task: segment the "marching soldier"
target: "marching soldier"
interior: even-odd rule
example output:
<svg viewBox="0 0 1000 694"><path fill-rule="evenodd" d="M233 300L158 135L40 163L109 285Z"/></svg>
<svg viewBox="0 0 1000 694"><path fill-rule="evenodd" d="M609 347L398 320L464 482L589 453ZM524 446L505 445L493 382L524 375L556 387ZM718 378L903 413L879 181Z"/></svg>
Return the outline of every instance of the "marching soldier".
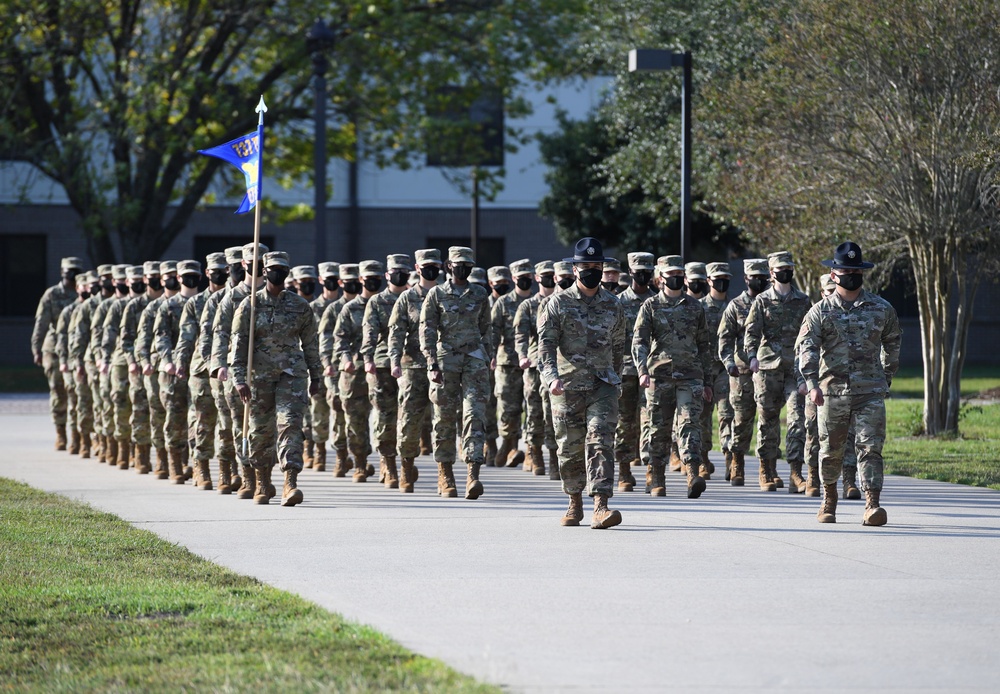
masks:
<svg viewBox="0 0 1000 694"><path fill-rule="evenodd" d="M332 384L332 391L336 394L331 406L335 413L334 443L337 461L334 473L336 477L344 477L352 468L354 464L353 459L349 456L345 405L340 394L340 379L338 358L334 351L334 331L340 312L346 303L361 294L362 286L359 276L359 268L357 264L344 264L339 267L341 295L325 308L319 324L319 339L320 355L324 368L324 375ZM369 476L374 473L366 470Z"/></svg>
<svg viewBox="0 0 1000 694"><path fill-rule="evenodd" d="M685 271L681 256L668 256L659 269L663 283L662 291L642 305L637 317L632 342L632 355L639 377L639 386L646 389L647 413L650 429L649 456L652 478L651 495L665 496L665 456L671 447L670 432L677 443L679 455L687 470L688 498L698 498L706 487L705 480L699 473L701 462L701 415L703 402L712 399L711 387L704 384L704 375L711 366L713 358L704 310L697 299L683 292Z"/></svg>
<svg viewBox="0 0 1000 694"><path fill-rule="evenodd" d="M294 291L311 304L317 297L319 290L317 269L309 264L292 267L290 276L295 287L289 291ZM304 444L303 455L304 468L311 470L316 462L312 412L311 405L304 414L303 421ZM323 467L317 471L325 471L325 457Z"/></svg>
<svg viewBox="0 0 1000 694"><path fill-rule="evenodd" d="M303 495L297 486L297 477L303 466L302 456L303 440L302 421L311 396L319 392L322 370L319 357L316 320L308 302L300 296L283 290L284 282L291 269L287 253L272 252L264 255L266 287L257 292L254 322L251 327L250 301L243 301L238 308L233 324L233 379L243 403L247 405L253 400L248 433L251 463L257 471L257 489L253 501L258 504L267 504L272 496L270 480L275 447L280 468L285 473L281 506L293 506L303 502ZM251 328L254 332L253 371L248 373L249 338Z"/></svg>
<svg viewBox="0 0 1000 694"><path fill-rule="evenodd" d="M707 480L714 469L708 455L712 447L712 414L717 405L718 410L720 446L724 454L726 463L726 481L731 481L731 433L733 414L729 399L729 377L723 364L718 358L718 331L722 316L728 303L727 294L731 276L728 262L714 262L708 264L707 271L709 288L708 293L701 300L705 313L711 342L712 364L705 376L705 384L712 388L713 399L705 402L702 418L702 474Z"/></svg>
<svg viewBox="0 0 1000 694"><path fill-rule="evenodd" d="M744 267L747 289L737 297L730 301L723 313L718 332L719 358L723 363L729 376L730 403L733 410L733 418L731 448L733 459L730 482L732 486L745 486L745 453L749 448L756 409L752 376L749 366L749 360L744 349L745 322L755 298L769 287L769 275L766 259L744 259Z"/></svg>
<svg viewBox="0 0 1000 694"><path fill-rule="evenodd" d="M471 282L470 277L474 264L473 250L466 247L453 246L448 249L449 280L428 292L421 310L420 344L427 363L431 383L431 398L434 405L434 456L438 466L438 491L442 496L454 497L458 494L453 469L457 454L455 445L459 402L462 404L462 441L463 457L468 467L465 499L477 499L484 492L479 476L480 468L484 461L484 446L486 435L486 406L489 401L490 319L488 294L483 288Z"/></svg>
<svg viewBox="0 0 1000 694"><path fill-rule="evenodd" d="M824 261L837 285L836 292L810 309L801 328L800 367L812 402L818 406L818 425L820 440L820 473L824 486L823 503L817 517L820 523L836 523L837 481L841 475L844 452L852 421L855 427L857 459L866 501L862 524L870 526L886 525L887 513L880 505L880 494L883 484L882 448L885 440L885 397L899 364L901 332L896 311L882 298L863 289L863 271L874 265L863 260L862 249L856 243L846 242L837 247L833 259Z"/></svg>
<svg viewBox="0 0 1000 694"><path fill-rule="evenodd" d="M494 462L496 466L516 466L518 460L525 460L524 454L517 448L520 438L524 396L524 373L520 366L516 351L514 320L517 309L531 295L533 268L529 259L522 259L510 264L508 272L514 283L513 291L506 292L495 301L491 310L492 353L496 354L491 365L494 369L495 385L494 393L498 404L498 428L501 444ZM525 471L532 472L538 467L537 475L544 475L544 462L538 452L529 448L530 457L526 458Z"/></svg>
<svg viewBox="0 0 1000 694"><path fill-rule="evenodd" d="M806 484L801 475L804 458L805 429L803 395L799 394L795 366L795 343L802 321L811 304L807 295L791 286L794 264L790 252L781 251L768 255L768 265L773 281L772 287L755 298L747 318L744 343L754 381L755 397L758 407L757 452L760 463L759 483L762 490L771 491L784 485L776 469L780 443L779 415L783 404L787 407L786 457L791 470L790 487L797 493L805 492Z"/></svg>
<svg viewBox="0 0 1000 694"><path fill-rule="evenodd" d="M553 418L556 428L563 491L569 496L569 507L561 521L563 526L578 526L583 518L582 492L585 488L595 500L591 528L604 529L621 524L620 511L608 509L607 503L614 489L614 432L618 417L622 365L626 338L622 306L615 296L600 287L605 258L599 241L588 236L576 244L574 257L564 260L574 264L576 284L550 297L540 309L538 320L539 361L542 378L552 397Z"/></svg>
<svg viewBox="0 0 1000 694"><path fill-rule="evenodd" d="M707 268L705 263L697 262L690 262L685 264L684 269L684 281L687 294L692 297L700 300L707 294L708 288L708 281Z"/></svg>
<svg viewBox="0 0 1000 694"><path fill-rule="evenodd" d="M606 290L616 295L620 292L619 283L621 275L621 263L617 259L609 258L603 263L603 269L601 286Z"/></svg>
<svg viewBox="0 0 1000 694"><path fill-rule="evenodd" d="M561 480L559 461L558 443L556 437L550 389L542 379L540 390L542 397L542 405L545 422L545 438L547 442L551 442L549 453L550 480ZM540 315L546 304L553 296L574 286L576 281L573 264L568 262L560 261L553 264L556 288L550 297L542 299L538 307L538 314ZM538 371L541 377L541 366Z"/></svg>
<svg viewBox="0 0 1000 694"><path fill-rule="evenodd" d="M398 451L402 466L399 488L405 493L412 493L417 476L414 460L419 452L422 427L426 414L431 408L426 360L420 349L419 337L420 315L426 294L436 285L441 266L441 255L437 249L422 249L415 252L416 264L420 277L418 284L402 293L393 307L389 323L388 352L391 368L391 375L399 380L399 428Z"/></svg>
<svg viewBox="0 0 1000 694"><path fill-rule="evenodd" d="M75 386L75 366L70 362L69 347L69 330L73 315L76 311L89 296L90 271L78 275L75 279L77 300L65 306L60 313L56 325L56 354L60 375L63 381L67 396L67 423L70 436L67 451L72 455L79 454L81 442L77 393Z"/></svg>
<svg viewBox="0 0 1000 694"><path fill-rule="evenodd" d="M118 450L117 441L114 437L113 406L110 393L110 365L106 364L102 345L104 332L104 324L109 310L120 300L127 299L129 291L126 272L129 265L117 264L112 267L112 283L114 294L96 307L92 318L91 335L91 348L99 376L99 414L99 420L95 415L95 420L100 422L102 441L101 454L98 462L117 465Z"/></svg>
<svg viewBox="0 0 1000 694"><path fill-rule="evenodd" d="M61 282L44 291L36 310L34 326L31 339L31 347L35 365L43 367L49 385L50 403L50 410L56 431L55 450L66 450L67 445L66 426L66 417L67 397L63 378L59 369L57 357L55 353L56 343L55 329L59 315L63 308L77 300L76 287L76 276L84 271L82 260L76 257L66 257L61 260Z"/></svg>
<svg viewBox="0 0 1000 694"><path fill-rule="evenodd" d="M409 256L404 254L387 255L386 270L387 288L372 297L366 304L363 316L361 354L367 379L368 387L375 410L374 436L386 487L390 489L399 489L399 482L396 460L398 441L397 427L399 390L397 380L391 374L388 339L391 315L398 298L407 288L412 262Z"/></svg>
<svg viewBox="0 0 1000 694"><path fill-rule="evenodd" d="M329 376L325 376L319 393L311 398L310 415L312 426L312 462L315 470L321 472L326 470L326 444L330 437L331 410L335 418L335 448L346 448L346 433L344 429L344 417L339 397L336 380ZM341 293L339 283L339 264L335 262L325 262L318 265L322 289L321 294L310 303L318 325L321 321L326 307L338 299ZM308 452L310 442L306 440L306 447Z"/></svg>
<svg viewBox="0 0 1000 694"><path fill-rule="evenodd" d="M618 490L623 491L633 491L636 482L630 466L640 464L639 444L641 432L640 428L645 402L644 389L639 387L639 376L632 358L630 344L623 357L622 377L622 394L619 400L619 415L615 438L615 456L619 466L619 477ZM635 324L641 305L655 293L650 288L656 261L651 253L636 252L628 254L627 259L633 283L618 296L623 309L626 336L633 336Z"/></svg>
<svg viewBox="0 0 1000 694"><path fill-rule="evenodd" d="M91 331L94 314L99 303L113 295L112 264L103 264L98 267L96 281L91 287L91 295L74 314L70 325L68 345L70 362L75 365L75 370L78 406L82 414L78 423L81 434L81 458L90 458L92 450L99 455L101 443L98 424L100 401L100 391L99 376L91 346Z"/></svg>

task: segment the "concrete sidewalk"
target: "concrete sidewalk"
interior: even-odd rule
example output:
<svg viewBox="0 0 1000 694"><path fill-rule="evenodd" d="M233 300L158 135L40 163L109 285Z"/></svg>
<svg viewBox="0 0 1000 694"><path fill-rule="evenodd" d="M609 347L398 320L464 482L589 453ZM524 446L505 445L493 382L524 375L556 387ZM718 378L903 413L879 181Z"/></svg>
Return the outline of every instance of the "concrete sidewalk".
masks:
<svg viewBox="0 0 1000 694"><path fill-rule="evenodd" d="M475 677L519 691L899 691L1000 691L1000 493L891 476L882 497L891 523L882 529L860 526L863 502L840 502L837 525L819 525L814 518L820 500L729 486L717 474L700 500L686 500L681 475L668 474L668 497L655 500L639 492L616 495L611 504L625 515L623 525L608 532L558 526L566 501L557 483L508 469L484 468L485 495L476 502L436 497L433 463L421 458L417 493L410 495L307 470L299 479L307 501L298 507L265 506L179 486L52 451L53 431L47 414L0 415L0 475L92 504L223 565L301 595L329 609L383 631L419 653L438 658Z"/></svg>

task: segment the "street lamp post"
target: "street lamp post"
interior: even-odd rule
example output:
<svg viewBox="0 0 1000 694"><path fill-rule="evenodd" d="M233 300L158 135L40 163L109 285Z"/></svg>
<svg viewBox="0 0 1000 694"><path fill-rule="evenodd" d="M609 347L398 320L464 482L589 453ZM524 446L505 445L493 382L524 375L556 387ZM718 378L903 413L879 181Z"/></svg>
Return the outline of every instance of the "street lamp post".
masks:
<svg viewBox="0 0 1000 694"><path fill-rule="evenodd" d="M692 205L691 194L691 108L692 86L692 55L690 51L679 53L661 49L633 49L628 54L630 72L663 71L678 67L683 68L682 99L681 207L681 233L680 254L686 261L690 259Z"/></svg>
<svg viewBox="0 0 1000 694"><path fill-rule="evenodd" d="M315 263L325 262L327 253L326 242L326 206L327 202L326 187L327 162L325 137L326 133L326 85L325 74L329 66L325 54L333 45L334 35L322 19L317 19L316 23L307 31L306 38L307 48L312 61L315 80L315 143L314 147L315 159Z"/></svg>

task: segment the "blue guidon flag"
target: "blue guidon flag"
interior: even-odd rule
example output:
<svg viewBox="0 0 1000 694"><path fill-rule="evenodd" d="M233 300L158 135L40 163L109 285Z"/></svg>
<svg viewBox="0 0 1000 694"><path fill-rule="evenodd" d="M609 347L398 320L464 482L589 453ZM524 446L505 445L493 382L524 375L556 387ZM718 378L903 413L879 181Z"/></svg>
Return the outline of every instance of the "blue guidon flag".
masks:
<svg viewBox="0 0 1000 694"><path fill-rule="evenodd" d="M246 186L246 194L236 214L242 214L253 210L258 200L258 193L260 158L261 151L260 142L261 138L257 131L223 144L206 150L197 150L201 154L214 157L224 160L241 170L244 174Z"/></svg>

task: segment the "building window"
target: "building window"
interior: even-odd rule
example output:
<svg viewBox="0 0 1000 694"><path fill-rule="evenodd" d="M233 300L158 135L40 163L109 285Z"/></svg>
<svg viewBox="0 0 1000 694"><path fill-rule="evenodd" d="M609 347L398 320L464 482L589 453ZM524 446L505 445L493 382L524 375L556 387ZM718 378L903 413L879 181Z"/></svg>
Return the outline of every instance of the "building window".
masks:
<svg viewBox="0 0 1000 694"><path fill-rule="evenodd" d="M46 288L46 235L28 235L0 235L0 317L34 316L39 301Z"/></svg>

